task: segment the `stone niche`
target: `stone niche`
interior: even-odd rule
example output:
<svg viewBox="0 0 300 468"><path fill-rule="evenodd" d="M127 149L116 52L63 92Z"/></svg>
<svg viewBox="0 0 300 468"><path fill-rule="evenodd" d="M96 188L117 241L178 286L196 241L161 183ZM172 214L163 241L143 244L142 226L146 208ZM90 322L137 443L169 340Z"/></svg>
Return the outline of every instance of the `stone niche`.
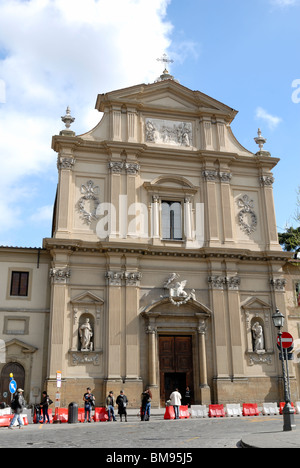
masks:
<svg viewBox="0 0 300 468"><path fill-rule="evenodd" d="M103 352L103 306L104 302L103 299L88 291L88 292L83 293L71 300L72 310L72 314L71 347L69 351L70 365L74 366L86 364L97 366L101 366L101 356Z"/></svg>

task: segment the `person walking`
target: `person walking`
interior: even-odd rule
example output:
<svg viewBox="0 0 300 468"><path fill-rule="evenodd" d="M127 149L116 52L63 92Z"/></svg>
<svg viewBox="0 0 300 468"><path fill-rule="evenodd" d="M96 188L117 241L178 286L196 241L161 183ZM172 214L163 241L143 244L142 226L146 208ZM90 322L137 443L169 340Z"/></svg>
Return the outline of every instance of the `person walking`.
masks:
<svg viewBox="0 0 300 468"><path fill-rule="evenodd" d="M94 395L91 393L91 389L88 387L86 392L83 397L85 413L84 422L86 422L88 417L88 421L90 424L91 420L91 411L93 406L94 408L94 403L95 399Z"/></svg>
<svg viewBox="0 0 300 468"><path fill-rule="evenodd" d="M150 390L151 389L146 389L142 394L142 401L141 420L144 421L149 421L150 419L151 406L152 394Z"/></svg>
<svg viewBox="0 0 300 468"><path fill-rule="evenodd" d="M47 417L47 424L50 424L50 420L48 412L49 405L53 403L52 399L51 401L45 390L42 394L42 399L40 405L41 409L42 407L43 419L43 424L45 424L46 423L46 419Z"/></svg>
<svg viewBox="0 0 300 468"><path fill-rule="evenodd" d="M114 400L113 391L110 391L106 399L106 405L108 412L109 421L111 421L112 418L114 422L115 421L116 421L114 410L115 401Z"/></svg>
<svg viewBox="0 0 300 468"><path fill-rule="evenodd" d="M11 403L11 407L14 414L14 415L8 428L9 429L13 429L13 426L15 423L17 419L19 424L19 429L23 429L24 424L21 415L25 406L25 401L23 395L24 390L20 388L19 388L14 396L14 397Z"/></svg>
<svg viewBox="0 0 300 468"><path fill-rule="evenodd" d="M125 418L125 422L127 422L127 408L128 400L126 395L125 395L123 390L121 390L119 395L116 400L116 404L118 405L118 413L120 416L120 422L122 422L122 417L124 414Z"/></svg>
<svg viewBox="0 0 300 468"><path fill-rule="evenodd" d="M175 419L179 419L179 408L181 404L181 399L182 399L181 395L178 390L178 388L176 388L175 391L172 392L170 396L170 403L174 408L175 415Z"/></svg>

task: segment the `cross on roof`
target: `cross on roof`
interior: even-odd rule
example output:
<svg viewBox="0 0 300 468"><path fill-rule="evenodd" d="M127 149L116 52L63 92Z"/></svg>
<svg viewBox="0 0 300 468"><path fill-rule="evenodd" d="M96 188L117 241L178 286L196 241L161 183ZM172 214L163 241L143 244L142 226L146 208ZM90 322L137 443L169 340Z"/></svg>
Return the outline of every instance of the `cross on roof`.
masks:
<svg viewBox="0 0 300 468"><path fill-rule="evenodd" d="M162 57L163 58L157 58L157 61L162 62L166 64L170 63L174 63L174 60L170 59L167 54L164 53ZM166 68L166 65L165 66Z"/></svg>

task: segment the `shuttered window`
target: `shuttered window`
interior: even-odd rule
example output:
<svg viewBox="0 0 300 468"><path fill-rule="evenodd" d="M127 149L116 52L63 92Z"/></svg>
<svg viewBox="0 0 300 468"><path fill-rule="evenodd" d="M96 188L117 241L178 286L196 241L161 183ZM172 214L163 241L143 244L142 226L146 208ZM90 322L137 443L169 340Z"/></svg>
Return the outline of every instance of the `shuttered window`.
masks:
<svg viewBox="0 0 300 468"><path fill-rule="evenodd" d="M10 295L13 296L20 296L24 297L28 296L29 273L30 272L24 272L12 271L11 282Z"/></svg>

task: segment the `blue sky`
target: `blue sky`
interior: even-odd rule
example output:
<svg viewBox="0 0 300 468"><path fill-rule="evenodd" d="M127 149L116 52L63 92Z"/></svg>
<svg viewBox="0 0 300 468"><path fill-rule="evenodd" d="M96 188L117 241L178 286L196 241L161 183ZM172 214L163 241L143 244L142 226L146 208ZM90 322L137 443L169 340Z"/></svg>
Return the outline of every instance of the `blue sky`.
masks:
<svg viewBox="0 0 300 468"><path fill-rule="evenodd" d="M57 183L56 154L51 149L51 138L64 127L60 119L69 104L76 120L72 128L78 135L93 127L100 117L94 109L97 94L144 82L153 82L162 71L162 66L155 60L165 52L174 60L169 71L185 86L205 93L239 111L232 127L236 137L250 151L256 152L258 148L253 140L259 126L267 142L265 149L281 160L275 171L274 195L278 227L281 231L287 224L296 225L293 217L296 209L297 189L299 185L300 119L300 27L300 0L133 0L0 0L0 182L1 186L0 207L0 245L29 246L41 246L42 238L51 236L51 216Z"/></svg>

